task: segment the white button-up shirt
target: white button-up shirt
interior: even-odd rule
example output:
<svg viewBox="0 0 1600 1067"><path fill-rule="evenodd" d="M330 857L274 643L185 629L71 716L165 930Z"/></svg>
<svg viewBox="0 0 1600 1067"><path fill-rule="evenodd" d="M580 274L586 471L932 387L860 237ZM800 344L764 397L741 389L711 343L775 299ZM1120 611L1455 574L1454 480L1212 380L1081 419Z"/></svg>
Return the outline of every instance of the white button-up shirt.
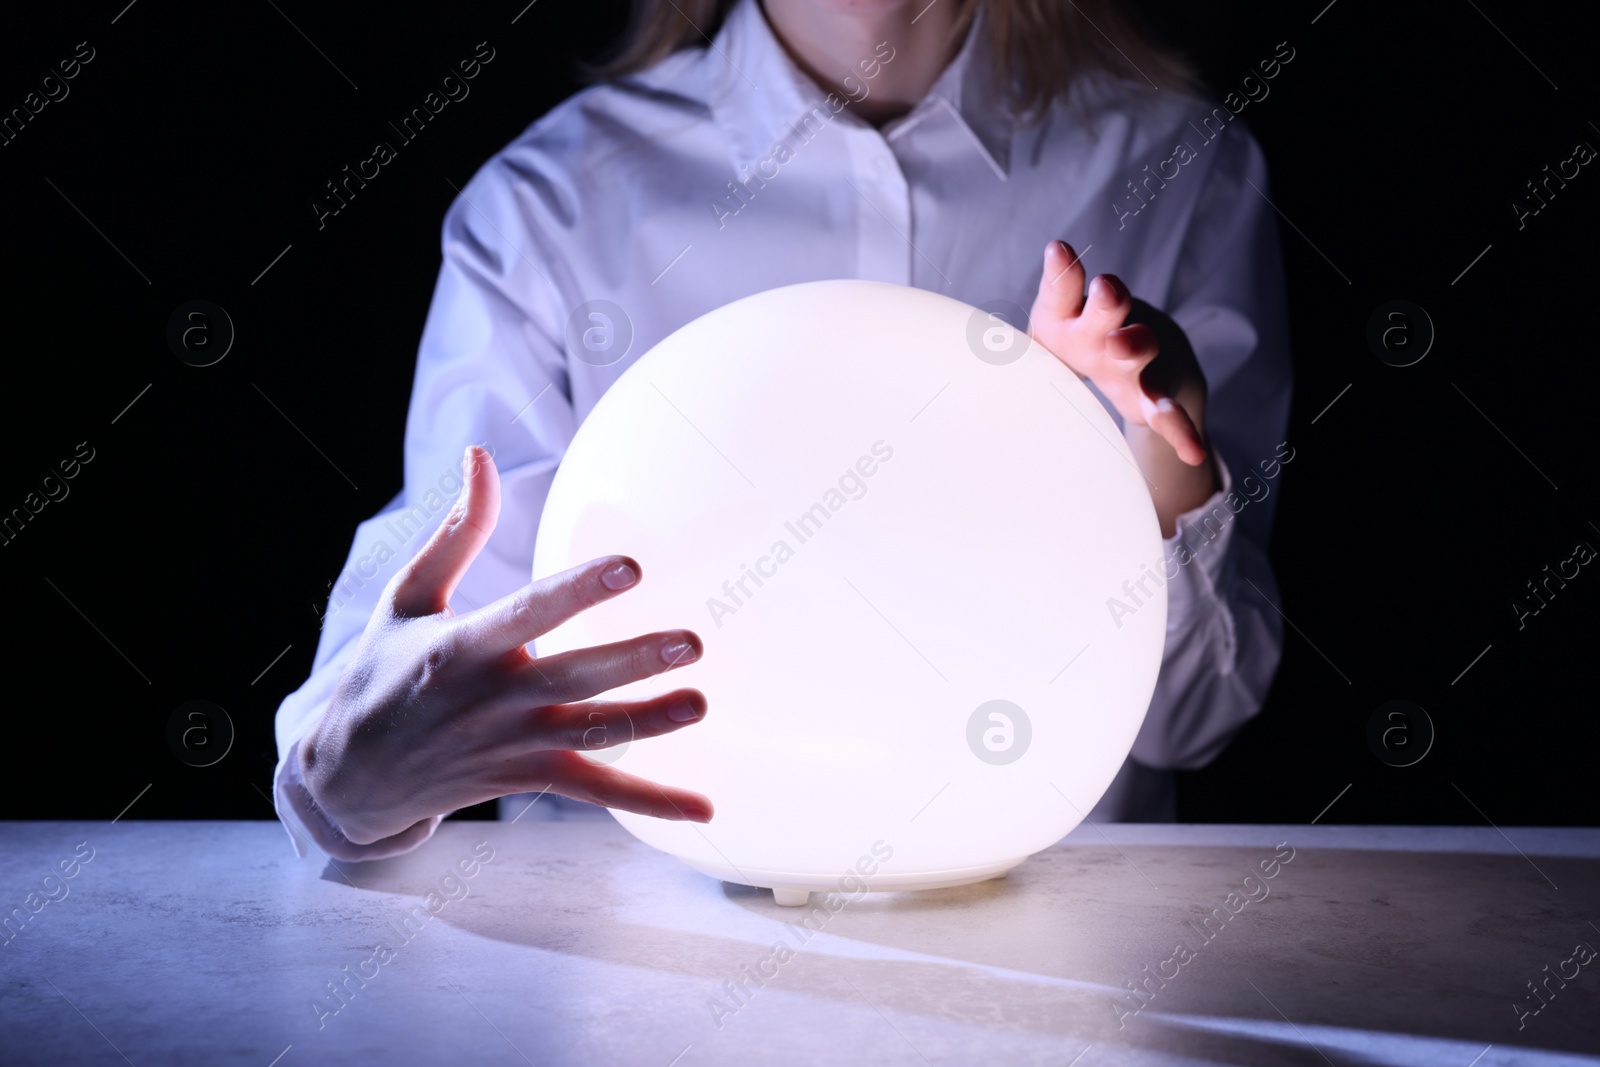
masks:
<svg viewBox="0 0 1600 1067"><path fill-rule="evenodd" d="M469 442L490 448L502 476L502 512L495 532L452 599L457 612L483 606L529 582L536 528L553 475L578 425L630 363L678 327L731 301L781 285L845 276L931 289L1020 321L1039 287L1044 243L1059 236L1079 252L1090 275L1110 271L1185 329L1209 382L1207 420L1223 486L1207 503L1181 516L1163 562L1170 617L1159 681L1132 755L1090 818L1174 820L1172 769L1203 767L1260 707L1280 658L1283 633L1275 580L1265 552L1283 462L1291 377L1278 241L1261 149L1238 120L1191 97L1138 86L1079 90L1077 110L1058 103L1040 123L1013 120L989 77L988 49L975 31L917 107L877 129L850 110L895 53L892 40L850 63L849 95L824 93L786 54L754 0L733 8L711 47L680 51L640 75L586 89L552 110L482 167L451 206L443 226L443 264L420 345L405 441L405 488L388 507L358 528L345 571L334 584L311 677L278 710L277 808L302 856L302 834L340 858L378 857L391 849L350 845L314 806L296 772L295 745L323 710L388 577L425 542L460 487L459 458ZM532 809L556 818L589 806L547 797ZM1136 611L1138 588L1112 598Z"/></svg>

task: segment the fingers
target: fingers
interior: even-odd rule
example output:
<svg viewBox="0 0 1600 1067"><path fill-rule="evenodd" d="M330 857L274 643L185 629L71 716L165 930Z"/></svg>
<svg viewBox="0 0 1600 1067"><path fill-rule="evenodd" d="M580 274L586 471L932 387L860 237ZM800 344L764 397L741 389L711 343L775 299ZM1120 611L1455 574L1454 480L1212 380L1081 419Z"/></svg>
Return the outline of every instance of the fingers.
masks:
<svg viewBox="0 0 1600 1067"><path fill-rule="evenodd" d="M541 784L560 794L603 806L675 821L710 822L715 808L706 796L689 790L660 785L647 779L584 758L575 753L541 754L563 757L556 764L556 771Z"/></svg>
<svg viewBox="0 0 1600 1067"><path fill-rule="evenodd" d="M455 624L456 636L462 647L477 649L489 659L521 647L583 611L605 601L638 584L642 572L639 564L629 556L614 555L597 559L530 584L480 610L461 616Z"/></svg>
<svg viewBox="0 0 1600 1067"><path fill-rule="evenodd" d="M1033 310L1033 316L1065 321L1081 318L1080 328L1092 336L1108 333L1122 326L1133 306L1132 297L1126 286L1115 275L1105 274L1097 276L1089 286L1085 298L1085 271L1075 251L1064 242L1057 240L1047 244L1039 292Z"/></svg>
<svg viewBox="0 0 1600 1067"><path fill-rule="evenodd" d="M1152 398L1147 394L1140 393L1141 404L1148 426L1170 444L1180 459L1189 466L1198 466L1206 460L1206 451L1198 430L1183 406L1166 397Z"/></svg>
<svg viewBox="0 0 1600 1067"><path fill-rule="evenodd" d="M1076 318L1082 308L1085 272L1075 251L1064 242L1056 240L1048 243L1045 251L1043 271L1032 317L1043 317L1065 320Z"/></svg>
<svg viewBox="0 0 1600 1067"><path fill-rule="evenodd" d="M555 704L586 699L619 686L696 662L703 653L703 646L697 635L687 629L650 634L624 641L574 650L533 660L516 672L517 686L510 695L522 706Z"/></svg>
<svg viewBox="0 0 1600 1067"><path fill-rule="evenodd" d="M682 689L641 701L613 702L588 701L539 708L528 714L526 735L533 746L540 749L568 749L578 751L596 751L627 743L633 740L659 736L676 731L703 719L707 710L706 697L696 689Z"/></svg>
<svg viewBox="0 0 1600 1067"><path fill-rule="evenodd" d="M1119 278L1110 274L1097 275L1090 285L1082 313L1082 327L1092 336L1108 333L1124 325L1132 308L1132 299L1129 291Z"/></svg>
<svg viewBox="0 0 1600 1067"><path fill-rule="evenodd" d="M449 598L494 529L499 511L499 482L496 469L487 451L475 445L468 447L463 458L464 487L456 502L427 543L397 575L391 589L391 604L398 614L409 617L437 614L447 607Z"/></svg>
<svg viewBox="0 0 1600 1067"><path fill-rule="evenodd" d="M1147 326L1135 324L1116 329L1107 334L1108 350L1111 356L1121 362L1128 371L1136 374L1142 371L1160 352L1159 340L1156 332Z"/></svg>

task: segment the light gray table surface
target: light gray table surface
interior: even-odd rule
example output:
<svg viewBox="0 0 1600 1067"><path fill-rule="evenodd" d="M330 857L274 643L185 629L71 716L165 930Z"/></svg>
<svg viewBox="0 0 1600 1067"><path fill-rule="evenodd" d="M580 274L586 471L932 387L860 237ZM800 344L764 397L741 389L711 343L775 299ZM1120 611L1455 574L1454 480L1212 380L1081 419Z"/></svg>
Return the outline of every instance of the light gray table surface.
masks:
<svg viewBox="0 0 1600 1067"><path fill-rule="evenodd" d="M718 882L639 842L613 822L446 822L434 839L407 857L360 865L296 859L278 823L166 822L0 823L0 908L12 920L0 943L0 1062L55 1064L616 1064L687 1067L703 1064L1309 1064L1501 1065L1600 1064L1600 962L1570 963L1580 942L1600 948L1600 830L1298 826L1085 826L998 880L952 889L819 900L820 913L775 906L771 894ZM1228 898L1283 842L1295 853L1249 902ZM454 883L444 878L476 850L494 857ZM1208 939L1194 926L1220 907L1227 918ZM1174 977L1151 980L1141 1000L1127 986L1157 971ZM75 852L94 855L64 880ZM1180 941L1193 955L1169 964Z"/></svg>

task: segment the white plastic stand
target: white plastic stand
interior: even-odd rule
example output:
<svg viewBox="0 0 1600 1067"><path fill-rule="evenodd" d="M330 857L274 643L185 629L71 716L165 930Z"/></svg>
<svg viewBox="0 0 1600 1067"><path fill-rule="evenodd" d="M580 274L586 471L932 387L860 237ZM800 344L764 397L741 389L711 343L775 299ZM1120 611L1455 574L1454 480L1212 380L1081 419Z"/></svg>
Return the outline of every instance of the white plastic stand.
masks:
<svg viewBox="0 0 1600 1067"><path fill-rule="evenodd" d="M809 901L810 891L805 889L772 888L774 900L777 905L787 907L804 907Z"/></svg>
<svg viewBox="0 0 1600 1067"><path fill-rule="evenodd" d="M806 907L812 893L847 892L854 896L859 892L841 881L851 875L831 875L740 869L722 865L687 861L689 866L722 881L772 890L775 904L782 907ZM859 877L861 889L868 892L913 891L961 886L1000 877L1023 861L1025 856L965 869L915 872L889 872L881 870L873 875Z"/></svg>

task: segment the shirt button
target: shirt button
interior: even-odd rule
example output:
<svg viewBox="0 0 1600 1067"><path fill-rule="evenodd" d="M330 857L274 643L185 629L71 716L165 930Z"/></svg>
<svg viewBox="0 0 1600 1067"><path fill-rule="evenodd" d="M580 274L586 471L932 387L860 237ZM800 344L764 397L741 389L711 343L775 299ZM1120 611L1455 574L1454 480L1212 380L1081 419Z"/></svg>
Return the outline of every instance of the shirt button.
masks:
<svg viewBox="0 0 1600 1067"><path fill-rule="evenodd" d="M872 166L874 173L881 176L887 173L890 165L887 160L880 156L874 159Z"/></svg>

